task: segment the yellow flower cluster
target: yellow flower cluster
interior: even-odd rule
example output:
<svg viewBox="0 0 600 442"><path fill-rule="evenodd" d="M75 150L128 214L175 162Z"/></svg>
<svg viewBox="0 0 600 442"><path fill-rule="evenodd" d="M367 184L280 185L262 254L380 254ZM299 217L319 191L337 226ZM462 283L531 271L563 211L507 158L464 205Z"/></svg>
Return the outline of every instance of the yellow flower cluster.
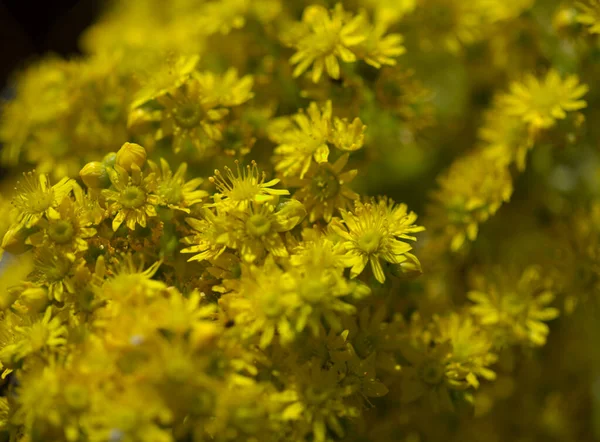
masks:
<svg viewBox="0 0 600 442"><path fill-rule="evenodd" d="M54 56L33 61L14 76L0 108L0 160L4 170L0 190L0 441L127 442L247 442L596 440L600 362L596 348L600 330L600 162L598 129L592 124L600 106L594 83L600 26L598 1L518 0L288 0L123 0L113 2L81 38L82 56L67 60Z"/></svg>

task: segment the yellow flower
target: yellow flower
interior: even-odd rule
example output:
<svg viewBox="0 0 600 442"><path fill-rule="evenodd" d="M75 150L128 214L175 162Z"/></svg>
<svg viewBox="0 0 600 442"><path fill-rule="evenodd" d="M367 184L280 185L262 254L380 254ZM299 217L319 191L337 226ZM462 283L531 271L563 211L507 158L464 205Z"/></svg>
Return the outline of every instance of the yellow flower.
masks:
<svg viewBox="0 0 600 442"><path fill-rule="evenodd" d="M38 224L39 231L29 236L26 242L37 247L51 247L63 252L73 252L84 251L88 249L88 243L86 240L96 234L96 229L91 227L93 222L86 208L82 206L82 201L74 201L70 198L65 198L61 204L57 207L56 216L49 216L48 219L42 219Z"/></svg>
<svg viewBox="0 0 600 442"><path fill-rule="evenodd" d="M309 214L309 219L311 223L322 217L326 222L330 221L335 211L341 209L347 209L351 202L359 198L358 194L354 192L348 187L348 183L352 181L358 172L356 169L341 173L348 160L349 154L344 154L333 164L326 163L316 164L312 165L304 179L295 182L289 181L295 185L302 188L294 194L294 198L302 202L305 206Z"/></svg>
<svg viewBox="0 0 600 442"><path fill-rule="evenodd" d="M359 118L355 118L352 123L348 123L347 119L340 119L336 117L333 121L333 127L331 135L331 142L340 150L348 152L352 152L361 149L364 143L364 134L366 127Z"/></svg>
<svg viewBox="0 0 600 442"><path fill-rule="evenodd" d="M243 28L246 22L246 16L253 3L249 0L221 0L218 2L213 2L201 3L201 9L196 6L197 10L198 30L203 34L211 35L210 34L218 33L225 35L229 33L234 29L238 29ZM191 25L190 28L195 29L196 25ZM176 21L174 26L179 26ZM195 6L195 2L190 4Z"/></svg>
<svg viewBox="0 0 600 442"><path fill-rule="evenodd" d="M306 269L310 269L323 268L335 271L340 270L346 267L345 250L342 243L335 242L323 232L316 229L307 229L302 232L303 239L298 245L293 248L290 258L291 265Z"/></svg>
<svg viewBox="0 0 600 442"><path fill-rule="evenodd" d="M326 162L329 155L328 141L330 136L332 112L332 104L329 100L321 109L313 101L306 112L302 111L290 117L285 117L274 122L269 129L269 137L279 145L274 150L276 157L276 170L282 172L284 176L298 176L303 179L313 161L320 163Z"/></svg>
<svg viewBox="0 0 600 442"><path fill-rule="evenodd" d="M497 212L501 205L509 200L513 192L512 179L507 164L487 155L484 151L476 151L454 161L449 170L438 178L440 188L432 195L436 205L430 208L435 225L435 229L440 229L449 237L451 249L455 251L460 249L467 239L474 241L478 233L479 225Z"/></svg>
<svg viewBox="0 0 600 442"><path fill-rule="evenodd" d="M215 170L215 176L208 179L215 184L219 193L214 194L215 201L223 208L227 208L236 209L242 211L246 210L253 202L258 203L273 201L276 197L281 196L289 195L289 191L284 189L273 189L272 187L279 183L280 179L275 179L265 182L266 176L265 172L259 172L256 162L252 160L251 164L240 168L239 162L235 160L237 177L229 167L225 166L225 177L219 170Z"/></svg>
<svg viewBox="0 0 600 442"><path fill-rule="evenodd" d="M62 364L62 358L53 356L43 364L38 363L32 364L28 370L22 374L21 382L15 388L15 401L11 404L12 411L11 422L21 427L26 440L38 437L44 440L53 440L58 439L70 442L80 440L83 435L82 415L86 414L98 399L97 394L99 384L106 381L105 377L98 378L98 373L91 375L82 370L75 370Z"/></svg>
<svg viewBox="0 0 600 442"><path fill-rule="evenodd" d="M360 0L362 4L374 10L375 16L375 20L377 23L388 24L396 23L405 15L413 11L417 4L417 0Z"/></svg>
<svg viewBox="0 0 600 442"><path fill-rule="evenodd" d="M199 203L209 195L207 191L196 189L205 181L201 178L195 178L189 181L185 182L185 176L187 169L187 163L181 163L174 175L167 161L161 158L160 161L160 167L155 163L151 161L148 162L150 168L156 176L156 193L161 199L161 203L166 205L170 208L180 210L187 213L191 213L189 208Z"/></svg>
<svg viewBox="0 0 600 442"><path fill-rule="evenodd" d="M45 351L52 352L66 344L67 328L62 323L59 317L52 315L52 308L49 306L41 317L33 319L22 324L14 326L13 330L16 335L15 342L5 347L0 350L0 360L5 364L13 364L21 360L31 354Z"/></svg>
<svg viewBox="0 0 600 442"><path fill-rule="evenodd" d="M243 277L237 290L228 293L222 300L226 310L242 328L239 333L249 336L260 336L260 347L267 347L277 335L275 332L279 331L282 344L288 343L307 328L314 337L322 336L326 327L337 332L342 330L341 316L354 314L356 308L347 301L357 289L357 284L348 282L343 276L343 268L336 269L314 266L307 268L296 266L285 271L276 265L272 257L268 257L265 261L263 268L250 267L250 274ZM275 298L279 292L280 298Z"/></svg>
<svg viewBox="0 0 600 442"><path fill-rule="evenodd" d="M362 148L364 141L364 132L366 128L358 117L349 124L348 120L332 116L332 102L328 100L320 107L315 102L311 102L307 110L301 110L296 114L289 117L282 117L273 121L268 129L268 134L271 140L277 144L274 150L276 164L275 169L282 173L284 177L293 176L302 179L313 163L327 163L330 151L330 144L343 151L351 152Z"/></svg>
<svg viewBox="0 0 600 442"><path fill-rule="evenodd" d="M46 366L36 364L33 370L29 371L23 380L26 384L20 384L16 390L18 399L15 404L14 420L23 426L26 433L30 434L34 432L44 438L52 437L53 429L60 428L61 420L61 415L58 409L58 397L61 387L57 371L57 364L50 358L51 363Z"/></svg>
<svg viewBox="0 0 600 442"><path fill-rule="evenodd" d="M503 162L509 164L515 162L519 170L524 170L525 166L527 153L534 145L533 140L528 132L527 123L517 116L510 115L502 104L502 98L498 97L495 101L494 105L489 111L484 114L484 123L479 132L479 137L483 143L484 147L489 151L489 156L497 158L499 162Z"/></svg>
<svg viewBox="0 0 600 442"><path fill-rule="evenodd" d="M41 247L36 249L34 270L30 276L32 281L39 285L47 288L49 299L54 299L60 302L64 300L65 293L74 293L75 289L71 278L75 265L76 258L73 253L60 252L46 247Z"/></svg>
<svg viewBox="0 0 600 442"><path fill-rule="evenodd" d="M341 317L355 314L356 310L355 306L349 303L348 299L357 291L362 295L361 287L357 289L357 285L353 282L349 282L344 278L341 268L337 272L322 266L314 266L303 268L296 266L292 274L296 282L297 290L302 307L298 310L296 321L296 331L301 331L306 327L310 330L313 336L320 337L323 324L330 330L337 333L342 331L342 324Z"/></svg>
<svg viewBox="0 0 600 442"><path fill-rule="evenodd" d="M209 420L196 420L194 434L198 440L211 439L220 434L228 433L232 435L229 440L244 438L251 434L259 440L269 440L274 429L281 428L278 422L270 419L278 408L273 406L269 395L273 390L270 385L246 376L230 377L226 382L222 382L213 392L217 400L213 402L206 401L206 412L212 416Z"/></svg>
<svg viewBox="0 0 600 442"><path fill-rule="evenodd" d="M555 296L549 281L543 278L539 267L532 266L524 270L518 281L512 281L505 275L499 274L499 286L492 283L487 284L479 290L469 292L468 297L474 303L470 308L471 312L478 318L483 327L488 328L491 335L495 337L498 347L514 343L522 343L534 346L543 346L550 329L545 322L554 319L560 315L558 309L547 306L554 300Z"/></svg>
<svg viewBox="0 0 600 442"><path fill-rule="evenodd" d="M222 244L219 239L224 230L222 226L223 222L218 214L216 214L209 208L203 208L200 213L202 219L190 218L185 219L192 229L192 235L187 236L182 239L182 243L189 246L181 250L181 253L193 253L196 254L187 260L189 261L202 261L216 258L222 254L226 249L226 245Z"/></svg>
<svg viewBox="0 0 600 442"><path fill-rule="evenodd" d="M496 355L490 352L491 345L486 335L474 325L472 320L454 313L447 317L435 317L430 331L421 325L419 316L415 314L411 319L411 328L415 328L417 339L409 337L402 340L401 351L402 356L408 363L402 369L401 402L410 403L424 396L436 411L455 409L450 395L450 391L463 391L469 388L479 388L478 376L490 380L495 379L495 373L487 367L496 361Z"/></svg>
<svg viewBox="0 0 600 442"><path fill-rule="evenodd" d="M243 339L258 338L258 345L262 348L266 348L271 344L275 337L284 345L292 342L296 338L295 323L297 319L298 309L301 304L296 288L296 282L292 275L283 271L275 262L272 257L268 257L260 267L252 265L243 272L239 291L230 292L222 296L219 302L227 317L236 322L235 332L239 332Z"/></svg>
<svg viewBox="0 0 600 442"><path fill-rule="evenodd" d="M16 90L16 98L3 104L0 121L0 140L3 145L1 156L4 163L15 165L19 160L22 149L29 138L37 129L62 117L69 111L71 102L68 92L69 81L72 79L69 72L69 63L56 57L47 57L32 65L17 77Z"/></svg>
<svg viewBox="0 0 600 442"><path fill-rule="evenodd" d="M513 82L510 87L510 91L502 100L507 113L521 118L534 130L552 127L557 121L566 117L567 112L578 110L586 107L587 103L581 99L588 91L588 86L579 83L577 75L569 75L563 79L556 70L551 69L542 80L530 74L526 76L522 82Z"/></svg>
<svg viewBox="0 0 600 442"><path fill-rule="evenodd" d="M363 17L359 15L354 17L343 9L342 3L338 3L330 14L324 7L315 5L307 7L302 16L303 31L300 37L292 43L298 51L290 59L291 64L296 65L293 73L294 77L300 76L312 66L312 81L317 83L320 79L325 69L329 76L335 79L340 79L340 69L338 58L347 63L356 61L356 55L352 52L352 48L364 40L365 36L359 33Z"/></svg>
<svg viewBox="0 0 600 442"><path fill-rule="evenodd" d="M156 178L154 172L144 177L141 171L137 165L132 164L131 176L126 170L116 164L113 169L108 170L109 175L112 185L112 189L103 189L102 194L106 199L108 203L108 210L114 217L112 223L113 230L116 231L124 221L130 230L134 230L137 223L142 227L146 227L148 218L157 217L156 206L160 204L160 197L154 193L156 190Z"/></svg>
<svg viewBox="0 0 600 442"><path fill-rule="evenodd" d="M173 56L160 57L160 63L152 66L151 74L147 79L142 80L143 84L139 91L138 91L132 104L132 109L136 108L151 100L164 95L176 89L182 85L187 81L194 70L199 60L198 55L187 55Z"/></svg>
<svg viewBox="0 0 600 442"><path fill-rule="evenodd" d="M154 119L160 122L160 128L155 135L158 140L171 136L173 149L176 154L189 145L193 146L199 151L204 152L210 140L216 141L222 138L222 125L220 121L230 112L225 108L219 107L218 101L214 99L206 99L202 94L199 81L190 80L180 88L157 98L163 109Z"/></svg>
<svg viewBox="0 0 600 442"><path fill-rule="evenodd" d="M252 89L254 81L252 76L248 75L239 78L236 68L230 68L223 75L218 76L211 72L204 72L196 73L192 76L198 83L200 91L204 101L213 102L218 102L220 106L229 107L233 107L241 105L251 99L254 95Z"/></svg>
<svg viewBox="0 0 600 442"><path fill-rule="evenodd" d="M139 86L129 66L125 66L123 53L106 51L76 62L73 74L72 91L76 91L76 99L73 110L74 116L66 127L75 145L86 145L88 149L102 152L106 152L114 146L121 145L129 139L127 128L127 114L134 93L138 90ZM70 155L78 157L77 153L69 149Z"/></svg>
<svg viewBox="0 0 600 442"><path fill-rule="evenodd" d="M448 360L445 374L448 380L449 385L459 388L469 387L478 388L479 384L478 377L493 381L496 376L489 366L496 362L497 357L492 351L492 342L484 331L474 323L473 319L469 316L453 313L448 316L442 317L435 317L435 324L436 332L434 341L440 344L451 343L452 355Z"/></svg>
<svg viewBox="0 0 600 442"><path fill-rule="evenodd" d="M588 31L593 34L600 34L600 1L596 0L582 0L575 3L577 8L579 12L576 16L577 23L578 22L588 26Z"/></svg>
<svg viewBox="0 0 600 442"><path fill-rule="evenodd" d="M296 200L290 200L277 205L277 201L261 204L254 203L244 211L235 211L228 214L228 218L224 222L225 232L220 235L218 241L233 249L238 250L243 260L247 262L252 262L264 256L265 251L279 257L288 257L288 252L282 238L281 233L291 230L304 219L306 212L302 203Z"/></svg>
<svg viewBox="0 0 600 442"><path fill-rule="evenodd" d="M360 415L358 404L351 400L361 387L340 380L337 370L324 367L321 360L315 356L295 370L293 378L286 382L290 389L277 394L272 395L272 401L282 403L285 407L281 415L284 421L295 423L293 427L294 440L311 440L315 442L326 442L333 437L337 439L344 439L346 435L346 430L343 424L347 419L355 418Z"/></svg>
<svg viewBox="0 0 600 442"><path fill-rule="evenodd" d="M401 56L407 50L402 46L403 38L400 34L392 34L384 35L387 31L386 26L382 24L377 25L370 26L366 32L366 38L359 44L355 50L359 58L363 59L368 64L378 69L385 65L392 66L396 65L395 57Z"/></svg>
<svg viewBox="0 0 600 442"><path fill-rule="evenodd" d="M211 331L215 334L218 330L217 323L211 320L215 318L216 309L214 304L203 304L203 300L204 294L195 291L185 297L178 291L174 289L170 289L167 297L161 297L150 305L148 309L148 314L155 325L157 329L162 329L167 330L179 336L183 336L189 332L197 338L201 336L198 332L204 333L204 338L208 338Z"/></svg>
<svg viewBox="0 0 600 442"><path fill-rule="evenodd" d="M164 282L152 279L162 264L162 261L157 261L145 269L145 261L143 256L138 259L137 255L127 254L117 255L109 267L105 266L103 261L103 257L98 258L96 268L96 274L101 277L103 283L101 289L98 290L98 295L105 300L117 301L123 304L130 302L137 305L142 299L149 298L167 287ZM118 313L119 306L109 303L107 307L109 311L113 306ZM104 281L105 275L109 277Z"/></svg>
<svg viewBox="0 0 600 442"><path fill-rule="evenodd" d="M91 442L143 440L158 442L173 442L172 430L165 427L170 420L166 406L158 393L148 388L143 388L136 383L120 387L125 389L122 394L117 394L107 391L102 399L95 404L92 412L87 415L86 424L86 436Z"/></svg>
<svg viewBox="0 0 600 442"><path fill-rule="evenodd" d="M71 146L78 142L73 140L72 128L69 126L71 118L64 118L53 124L42 127L36 128L24 145L26 161L35 165L37 172L41 174L48 174L54 179L59 180L66 176L73 177L76 173L80 166L81 158L75 155L71 150Z"/></svg>
<svg viewBox="0 0 600 442"><path fill-rule="evenodd" d="M237 106L251 99L253 95L251 91L253 81L251 76L246 76L240 79L235 69L231 69L220 76L211 72L193 73L178 86L174 87L155 97L156 102L160 105L160 109L148 108L142 105L131 113L129 124L133 128L145 133L148 129L144 127L149 123L158 124L159 128L155 133L155 139L160 140L168 137L172 138L172 145L175 153L194 147L198 152L204 152L211 143L222 140L224 125L223 120L229 112L229 108Z"/></svg>
<svg viewBox="0 0 600 442"><path fill-rule="evenodd" d="M357 201L353 212L341 210L342 219L334 219L330 225L333 229L342 239L346 251L347 265L351 267L350 276L354 278L363 272L366 265L370 263L372 271L376 279L381 283L385 282L386 277L380 259L393 264L399 264L409 260L418 262L417 258L409 252L413 246L402 240L417 240L408 234L424 231L424 227L413 225L417 217L413 212L408 213L406 205L402 204L396 206L393 202L371 200L365 203Z"/></svg>
<svg viewBox="0 0 600 442"><path fill-rule="evenodd" d="M16 194L13 199L12 203L17 213L16 225L12 227L5 237L5 242L11 231L14 233L22 228L32 228L44 215L56 217L58 216L56 209L69 194L73 187L73 180L66 177L51 187L47 175L39 175L35 172L23 173L23 181L18 181L16 187Z"/></svg>

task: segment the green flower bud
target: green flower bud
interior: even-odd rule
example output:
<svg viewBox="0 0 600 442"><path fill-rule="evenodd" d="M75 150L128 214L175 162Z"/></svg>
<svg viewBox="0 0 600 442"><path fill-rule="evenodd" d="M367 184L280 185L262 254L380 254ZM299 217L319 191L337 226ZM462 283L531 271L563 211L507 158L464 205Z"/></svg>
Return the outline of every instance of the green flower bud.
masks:
<svg viewBox="0 0 600 442"><path fill-rule="evenodd" d="M300 201L293 199L284 199L277 205L276 219L281 228L279 231L285 231L290 230L299 224L306 217L307 213L305 207Z"/></svg>
<svg viewBox="0 0 600 442"><path fill-rule="evenodd" d="M111 153L106 154L103 159L102 162L106 167L114 167L114 166L116 162L116 155L118 155L114 152L109 152Z"/></svg>
<svg viewBox="0 0 600 442"><path fill-rule="evenodd" d="M102 163L94 161L86 164L81 170L79 174L82 180L88 188L107 188L110 184L110 180L108 175L106 166Z"/></svg>

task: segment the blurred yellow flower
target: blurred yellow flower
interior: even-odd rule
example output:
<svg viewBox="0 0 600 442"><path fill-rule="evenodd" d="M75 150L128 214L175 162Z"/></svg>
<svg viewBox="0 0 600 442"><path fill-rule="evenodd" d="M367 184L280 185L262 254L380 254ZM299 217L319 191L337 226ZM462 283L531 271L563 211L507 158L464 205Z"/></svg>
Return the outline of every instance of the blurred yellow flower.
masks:
<svg viewBox="0 0 600 442"><path fill-rule="evenodd" d="M553 126L557 120L564 119L568 112L579 110L586 107L587 103L582 98L587 92L589 88L585 85L580 83L577 75L569 75L563 78L556 70L551 69L544 78L537 78L529 73L521 82L513 82L510 87L510 91L503 99L503 104L508 114L522 118L524 122L528 123L533 130L543 129Z"/></svg>

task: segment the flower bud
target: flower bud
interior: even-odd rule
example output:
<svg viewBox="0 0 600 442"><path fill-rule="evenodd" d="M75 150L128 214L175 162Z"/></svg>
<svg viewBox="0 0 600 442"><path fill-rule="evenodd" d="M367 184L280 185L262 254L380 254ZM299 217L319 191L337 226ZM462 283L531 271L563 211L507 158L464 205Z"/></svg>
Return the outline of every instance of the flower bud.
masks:
<svg viewBox="0 0 600 442"><path fill-rule="evenodd" d="M125 142L116 155L116 164L130 172L133 164L137 165L141 170L146 160L146 150L141 146L137 144L133 143Z"/></svg>
<svg viewBox="0 0 600 442"><path fill-rule="evenodd" d="M106 166L102 163L94 161L86 164L79 173L80 177L88 188L107 188L110 184L110 180L107 171Z"/></svg>
<svg viewBox="0 0 600 442"><path fill-rule="evenodd" d="M307 213L305 207L300 201L293 199L288 199L286 198L279 202L277 206L276 219L279 225L286 230L290 230L301 222L306 217Z"/></svg>
<svg viewBox="0 0 600 442"><path fill-rule="evenodd" d="M410 259L398 264L394 264L390 266L391 274L401 279L409 281L417 278L423 274L422 269L419 261Z"/></svg>
<svg viewBox="0 0 600 442"><path fill-rule="evenodd" d="M114 152L109 152L111 153L106 154L103 159L102 162L105 166L110 167L114 167L116 160L116 155L118 155Z"/></svg>

